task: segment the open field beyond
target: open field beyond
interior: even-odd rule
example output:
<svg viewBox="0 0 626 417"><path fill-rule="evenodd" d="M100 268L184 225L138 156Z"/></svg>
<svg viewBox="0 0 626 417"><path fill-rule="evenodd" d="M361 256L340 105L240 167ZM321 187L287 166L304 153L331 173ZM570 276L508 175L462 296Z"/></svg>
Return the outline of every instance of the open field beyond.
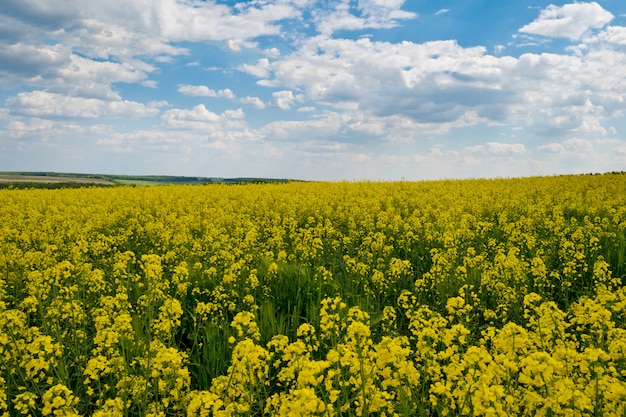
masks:
<svg viewBox="0 0 626 417"><path fill-rule="evenodd" d="M15 183L19 182L36 183L71 183L90 184L111 185L115 185L112 181L101 179L90 178L70 177L46 176L24 175L0 175L0 182L6 182Z"/></svg>
<svg viewBox="0 0 626 417"><path fill-rule="evenodd" d="M52 190L0 190L0 378L0 415L63 416L375 416L581 416L626 416L626 175L610 174L509 179L417 182L355 182L185 186L89 188Z"/></svg>
<svg viewBox="0 0 626 417"><path fill-rule="evenodd" d="M114 186L118 185L125 186L129 185L136 186L188 185L230 184L279 183L291 181L287 179L257 178L225 178L143 175L117 175L66 173L44 172L0 172L0 188L18 188L22 189L43 188L57 189L62 188L76 188L94 186Z"/></svg>

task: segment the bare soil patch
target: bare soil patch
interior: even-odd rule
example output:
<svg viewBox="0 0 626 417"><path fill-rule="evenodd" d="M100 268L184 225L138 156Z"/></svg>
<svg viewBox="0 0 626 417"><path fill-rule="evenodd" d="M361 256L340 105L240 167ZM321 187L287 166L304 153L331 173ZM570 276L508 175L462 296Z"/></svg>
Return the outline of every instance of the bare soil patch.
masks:
<svg viewBox="0 0 626 417"><path fill-rule="evenodd" d="M11 175L0 175L0 182L19 182L42 183L69 183L92 184L115 185L112 181L102 179L90 178L65 177L45 176L12 175Z"/></svg>

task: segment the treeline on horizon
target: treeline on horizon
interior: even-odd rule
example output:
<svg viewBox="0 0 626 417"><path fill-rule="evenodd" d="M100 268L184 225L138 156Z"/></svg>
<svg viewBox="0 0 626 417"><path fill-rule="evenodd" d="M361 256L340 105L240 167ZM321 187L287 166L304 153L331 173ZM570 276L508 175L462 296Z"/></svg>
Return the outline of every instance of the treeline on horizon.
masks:
<svg viewBox="0 0 626 417"><path fill-rule="evenodd" d="M78 188L85 187L108 187L122 185L184 185L231 184L266 183L283 183L298 180L250 177L230 178L174 176L148 175L114 175L92 174L45 172L0 172L0 175L6 175L17 178L13 180L0 181L0 189L29 189L33 188L40 189ZM18 177L43 177L41 182L31 180L22 182ZM45 180L52 177L57 178L67 178L69 181L59 181L51 182ZM71 179L108 181L111 183L76 181Z"/></svg>

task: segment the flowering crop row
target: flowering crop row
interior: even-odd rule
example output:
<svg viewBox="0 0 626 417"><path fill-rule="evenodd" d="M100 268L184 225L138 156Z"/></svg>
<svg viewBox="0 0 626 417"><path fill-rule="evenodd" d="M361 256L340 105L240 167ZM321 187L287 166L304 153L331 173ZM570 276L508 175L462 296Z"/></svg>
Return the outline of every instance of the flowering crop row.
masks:
<svg viewBox="0 0 626 417"><path fill-rule="evenodd" d="M516 179L378 183L299 183L234 186L182 186L0 191L0 329L0 416L248 416L265 415L306 416L587 415L626 415L626 245L626 175L603 175Z"/></svg>

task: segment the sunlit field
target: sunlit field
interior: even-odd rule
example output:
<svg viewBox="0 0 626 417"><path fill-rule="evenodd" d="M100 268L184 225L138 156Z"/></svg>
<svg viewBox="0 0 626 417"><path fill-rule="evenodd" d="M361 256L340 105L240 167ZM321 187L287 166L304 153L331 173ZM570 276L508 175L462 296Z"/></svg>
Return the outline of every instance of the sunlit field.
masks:
<svg viewBox="0 0 626 417"><path fill-rule="evenodd" d="M626 416L626 192L626 175L608 174L517 179L422 182L365 182L91 188L51 190L0 190L0 416L63 416L395 416Z"/></svg>

